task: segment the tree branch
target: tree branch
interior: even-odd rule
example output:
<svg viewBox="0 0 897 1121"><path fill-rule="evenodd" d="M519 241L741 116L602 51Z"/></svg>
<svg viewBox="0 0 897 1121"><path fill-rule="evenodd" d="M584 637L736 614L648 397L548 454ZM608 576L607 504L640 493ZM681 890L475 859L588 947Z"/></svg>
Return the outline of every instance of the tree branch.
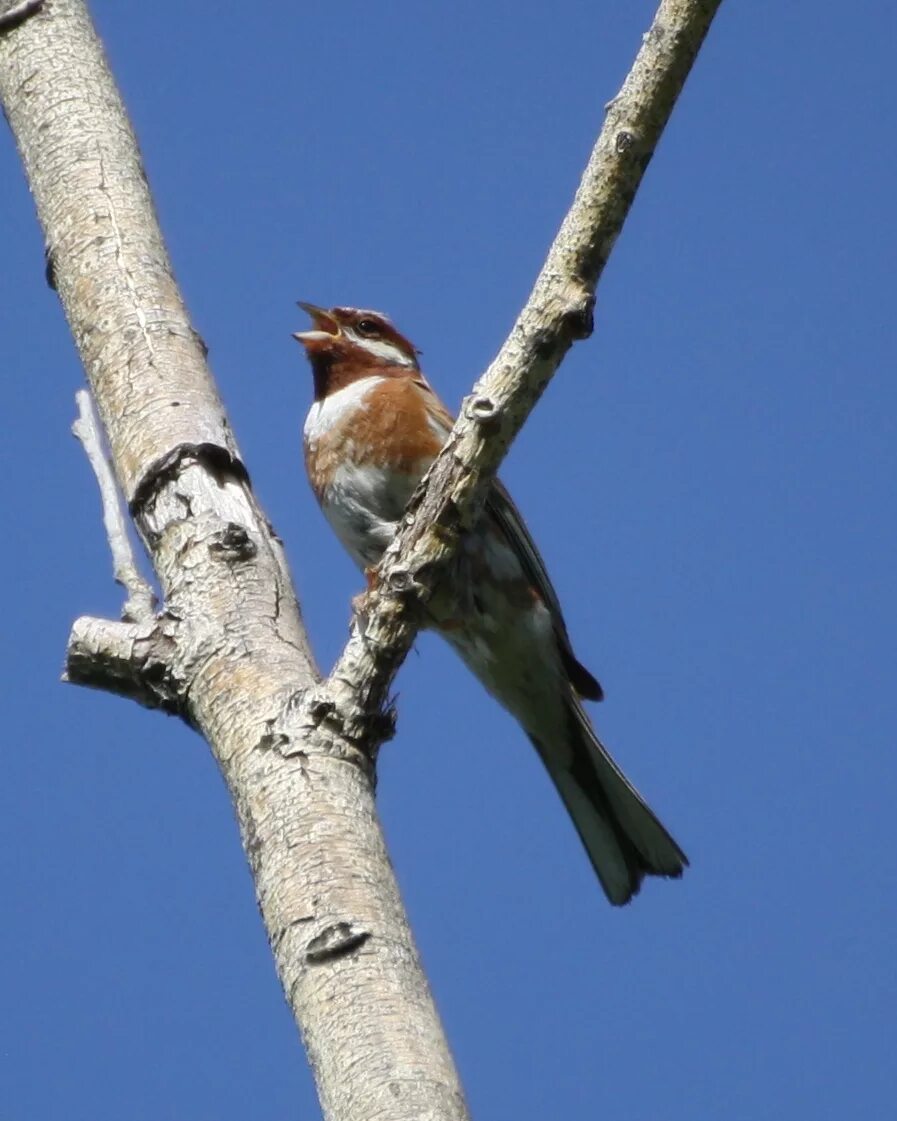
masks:
<svg viewBox="0 0 897 1121"><path fill-rule="evenodd" d="M148 708L160 708L171 714L188 717L185 699L185 683L177 679L173 668L176 637L176 621L166 617L135 622L117 622L85 616L74 621L67 648L64 681L105 690L134 700Z"/></svg>
<svg viewBox="0 0 897 1121"><path fill-rule="evenodd" d="M605 121L571 206L525 306L496 358L465 400L451 435L410 503L400 528L378 567L371 591L361 601L349 641L315 703L329 703L330 721L348 738L362 743L373 758L379 745L377 728L389 729L389 693L395 676L426 616L426 606L458 549L461 536L475 523L490 483L511 444L573 342L592 334L595 288L659 140L721 0L663 0L631 70L617 96L607 105Z"/></svg>
<svg viewBox="0 0 897 1121"><path fill-rule="evenodd" d="M128 593L122 614L123 621L142 622L152 619L156 606L155 594L150 586L141 576L135 560L118 494L117 486L110 466L103 451L102 441L90 393L82 389L75 394L79 415L72 427L73 434L81 442L95 475L100 490L104 525L112 554L114 579Z"/></svg>

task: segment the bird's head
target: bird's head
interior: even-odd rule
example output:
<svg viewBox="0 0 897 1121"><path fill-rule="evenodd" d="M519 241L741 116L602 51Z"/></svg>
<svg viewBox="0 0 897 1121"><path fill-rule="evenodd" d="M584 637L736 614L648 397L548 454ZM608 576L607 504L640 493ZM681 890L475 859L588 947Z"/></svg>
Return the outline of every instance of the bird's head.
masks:
<svg viewBox="0 0 897 1121"><path fill-rule="evenodd" d="M300 301L298 305L312 318L312 329L295 333L293 337L304 346L313 370L315 386L315 399L319 400L359 379L381 373L418 370L417 350L393 325L388 318L379 312L346 307L322 308Z"/></svg>

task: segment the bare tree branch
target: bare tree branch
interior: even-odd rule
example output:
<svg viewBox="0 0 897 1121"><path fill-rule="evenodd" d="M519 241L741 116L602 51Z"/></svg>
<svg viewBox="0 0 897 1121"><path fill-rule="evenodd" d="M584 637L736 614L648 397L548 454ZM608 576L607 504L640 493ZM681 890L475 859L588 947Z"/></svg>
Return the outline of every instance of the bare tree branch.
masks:
<svg viewBox="0 0 897 1121"><path fill-rule="evenodd" d="M128 593L121 618L128 622L144 622L152 619L156 605L155 595L151 587L141 576L135 560L113 473L103 450L101 437L90 393L83 389L75 393L79 414L71 429L83 447L96 477L101 496L104 526L112 555L114 578Z"/></svg>
<svg viewBox="0 0 897 1121"><path fill-rule="evenodd" d="M595 288L662 133L721 0L663 0L619 94L606 106L607 116L574 199L527 302L495 360L467 397L448 441L410 503L400 529L380 563L370 592L361 602L349 641L315 703L329 705L330 719L348 738L367 739L367 751L376 751L377 713L388 712L390 686L426 616L426 605L455 554L462 534L475 522L488 486L510 445L573 342L592 334Z"/></svg>

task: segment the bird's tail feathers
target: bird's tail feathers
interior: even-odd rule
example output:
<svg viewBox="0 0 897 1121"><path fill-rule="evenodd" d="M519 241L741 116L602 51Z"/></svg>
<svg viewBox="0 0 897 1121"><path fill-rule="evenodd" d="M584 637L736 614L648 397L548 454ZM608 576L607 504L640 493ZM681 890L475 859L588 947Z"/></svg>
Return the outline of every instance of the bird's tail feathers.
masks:
<svg viewBox="0 0 897 1121"><path fill-rule="evenodd" d="M554 750L535 736L531 737L574 823L592 864L610 902L617 905L625 904L638 892L643 878L648 875L678 878L688 864L687 857L623 773L598 739L580 704L573 699L569 713L570 742L563 751Z"/></svg>

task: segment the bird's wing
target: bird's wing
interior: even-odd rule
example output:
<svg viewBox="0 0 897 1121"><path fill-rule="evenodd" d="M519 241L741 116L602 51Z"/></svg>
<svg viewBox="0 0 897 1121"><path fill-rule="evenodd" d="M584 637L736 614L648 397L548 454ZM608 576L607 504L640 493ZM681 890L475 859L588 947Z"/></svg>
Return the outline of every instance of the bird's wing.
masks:
<svg viewBox="0 0 897 1121"><path fill-rule="evenodd" d="M552 584L543 560L520 514L501 481L495 478L486 504L487 515L516 555L527 578L550 613L565 670L578 694L586 699L599 700L603 699L603 691L598 681L575 657L558 596ZM420 374L416 383L423 389L428 415L434 427L444 432L443 440L447 437L454 423L454 418Z"/></svg>
<svg viewBox="0 0 897 1121"><path fill-rule="evenodd" d="M496 478L486 504L487 513L512 548L532 585L550 613L564 666L575 689L580 696L596 701L603 699L603 691L598 681L575 657L564 619L560 602L538 550L520 514L501 481Z"/></svg>

